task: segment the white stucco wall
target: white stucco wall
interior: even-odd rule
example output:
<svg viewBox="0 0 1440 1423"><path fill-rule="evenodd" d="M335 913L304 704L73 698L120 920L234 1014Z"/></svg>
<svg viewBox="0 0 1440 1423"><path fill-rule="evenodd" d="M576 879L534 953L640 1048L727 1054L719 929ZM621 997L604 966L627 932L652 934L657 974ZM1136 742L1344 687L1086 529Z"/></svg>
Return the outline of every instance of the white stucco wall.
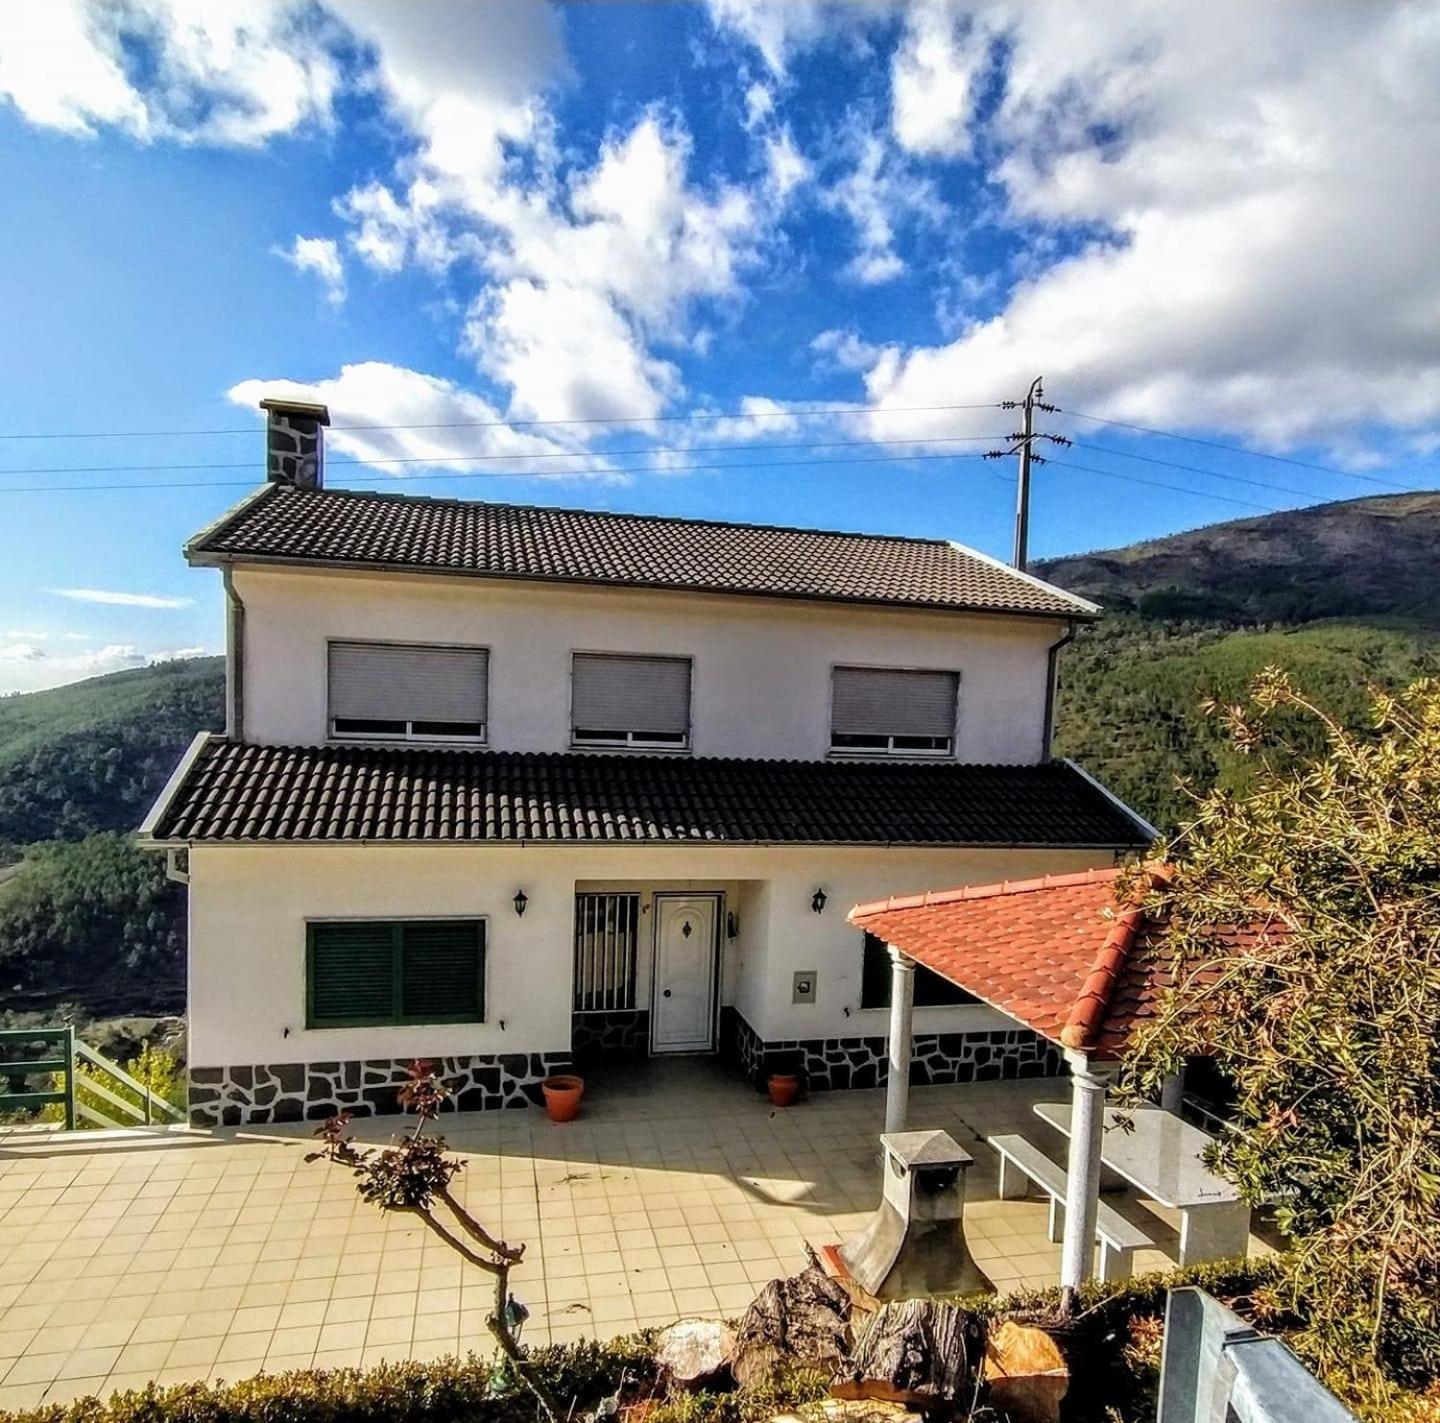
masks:
<svg viewBox="0 0 1440 1423"><path fill-rule="evenodd" d="M1080 869L1110 861L1104 851L983 851L681 847L404 847L200 846L190 856L190 1062L196 1066L567 1050L570 1040L573 893L583 887L722 888L739 915L740 938L723 942L723 994L765 1039L884 1035L886 1014L859 1010L861 940L844 916L854 902L929 888ZM488 918L487 1022L479 1024L311 1030L305 1028L304 928L307 918L462 916ZM916 1031L966 1031L1008 1025L985 1007L917 1009ZM792 1007L791 980L796 969L817 972L817 1002ZM523 920L514 914L511 897L522 885L530 900ZM830 896L823 915L813 914L809 900L818 885Z"/></svg>
<svg viewBox="0 0 1440 1423"><path fill-rule="evenodd" d="M236 569L234 585L245 606L245 740L273 744L317 744L326 740L326 640L347 638L467 644L490 648L490 746L508 750L563 750L569 745L569 654L576 650L664 653L693 656L693 750L696 755L819 758L828 752L830 672L835 663L959 670L961 676L957 757L970 762L1029 763L1041 757L1048 647L1062 631L1061 622L799 602L413 575L374 576L311 570L262 570Z"/></svg>

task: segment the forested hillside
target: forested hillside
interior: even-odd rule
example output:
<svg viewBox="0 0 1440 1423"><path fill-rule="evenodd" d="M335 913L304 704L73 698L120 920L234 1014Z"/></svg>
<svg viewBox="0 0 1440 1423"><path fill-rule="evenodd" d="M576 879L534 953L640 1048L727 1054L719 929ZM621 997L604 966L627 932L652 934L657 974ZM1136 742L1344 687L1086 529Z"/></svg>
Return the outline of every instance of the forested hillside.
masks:
<svg viewBox="0 0 1440 1423"><path fill-rule="evenodd" d="M160 857L136 850L129 838L198 729L218 728L223 722L223 663L209 658L123 672L48 691L0 698L0 1003L13 1012L72 1002L91 1015L178 1011L183 1008L184 898L181 888L166 879Z"/></svg>
<svg viewBox="0 0 1440 1423"><path fill-rule="evenodd" d="M1041 562L1036 573L1105 604L1108 615L1064 653L1055 750L1079 761L1165 831L1182 821L1189 801L1181 782L1200 790L1215 784L1243 788L1254 766L1227 746L1217 721L1202 710L1205 701L1234 702L1261 667L1279 664L1318 703L1353 725L1364 722L1367 685L1398 687L1420 675L1440 675L1440 493L1420 493L1350 501L1226 523L1125 548ZM1316 751L1314 727L1297 721L1293 729L1297 754Z"/></svg>
<svg viewBox="0 0 1440 1423"><path fill-rule="evenodd" d="M1055 753L1075 759L1164 832L1174 829L1185 817L1189 801L1185 784L1199 792L1216 784L1241 790L1255 772L1255 762L1236 753L1223 735L1219 719L1202 708L1209 698L1223 705L1243 700L1249 682L1266 665L1286 667L1296 684L1318 704L1353 727L1365 724L1367 686L1398 688L1422 675L1440 675L1440 636L1422 626L1339 620L1269 628L1235 627L1209 622L1168 622L1115 613L1080 636L1063 657ZM1297 754L1306 757L1322 749L1313 722L1292 716L1285 722Z"/></svg>
<svg viewBox="0 0 1440 1423"><path fill-rule="evenodd" d="M134 829L196 731L223 725L223 660L204 658L121 672L46 691L0 697L0 849L51 839L76 839L99 830Z"/></svg>

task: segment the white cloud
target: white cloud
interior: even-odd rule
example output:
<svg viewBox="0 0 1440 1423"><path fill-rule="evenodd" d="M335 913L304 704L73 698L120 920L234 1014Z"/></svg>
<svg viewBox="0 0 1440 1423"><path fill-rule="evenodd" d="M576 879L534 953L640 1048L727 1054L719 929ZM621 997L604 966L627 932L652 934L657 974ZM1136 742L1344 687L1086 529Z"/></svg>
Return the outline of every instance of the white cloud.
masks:
<svg viewBox="0 0 1440 1423"><path fill-rule="evenodd" d="M154 651L147 654L147 662L152 665L165 662L189 660L209 655L208 649L203 646L199 645L174 649Z"/></svg>
<svg viewBox="0 0 1440 1423"><path fill-rule="evenodd" d="M0 7L12 42L0 85L33 121L84 135L111 124L145 139L246 144L331 119L341 84L371 89L411 140L388 180L369 180L334 200L342 234L297 237L281 255L320 278L336 305L344 296L342 245L379 271L456 269L471 286L462 340L482 373L512 388L510 413L581 419L604 413L657 413L680 394L678 371L659 346L701 347L709 337L702 305L739 300L739 274L754 258L787 197L809 172L788 130L771 125L752 139L761 192L690 174L691 141L680 119L656 110L627 120L590 152L560 145L549 100L571 78L557 10L538 0L484 6L461 0L402 5L383 0L58 0L50 7ZM9 18L12 9L46 13L36 21ZM38 71L40 93L24 87Z"/></svg>
<svg viewBox="0 0 1440 1423"><path fill-rule="evenodd" d="M909 170L878 134L864 132L853 122L845 143L854 166L821 194L824 205L848 218L855 228L857 251L844 272L862 285L875 285L890 281L905 271L905 263L895 248L901 225L912 220L938 221L944 212L929 181Z"/></svg>
<svg viewBox="0 0 1440 1423"><path fill-rule="evenodd" d="M108 673L143 666L150 659L132 644L109 644L95 651L71 656L54 656L37 647L21 645L0 646L0 695L41 690Z"/></svg>
<svg viewBox="0 0 1440 1423"><path fill-rule="evenodd" d="M481 397L439 377L380 362L346 364L334 378L307 383L281 379L250 379L233 386L226 395L235 404L255 412L262 397L273 396L323 402L329 409L333 425L327 433L327 447L399 478L431 467L474 473L523 470L546 477L615 479L604 469L604 461L583 452L576 443L503 425L501 412ZM374 463L399 460L406 464ZM584 476L576 471L599 471ZM344 480L336 470L336 483Z"/></svg>
<svg viewBox="0 0 1440 1423"><path fill-rule="evenodd" d="M872 399L899 406L1014 395L1042 371L1054 396L1074 408L1148 424L1219 427L1275 446L1334 438L1371 423L1415 429L1440 420L1440 187L1415 177L1433 172L1440 131L1440 10L1401 3L1355 7L1091 6L1076 2L1038 9L1001 4L972 7L977 25L1002 35L1010 57L991 137L1004 155L998 170L1013 218L1046 233L1105 232L1020 283L1000 313L945 344L879 361L867 381Z"/></svg>
<svg viewBox="0 0 1440 1423"><path fill-rule="evenodd" d="M811 349L821 355L830 366L837 369L854 372L868 370L877 363L883 348L863 340L853 328L833 328L820 332L810 343Z"/></svg>
<svg viewBox="0 0 1440 1423"><path fill-rule="evenodd" d="M557 17L544 5L401 7L375 0L336 0L338 14L375 47L377 81L417 144L390 182L367 182L336 201L354 252L377 269L393 273L412 262L437 271L464 257L480 274L465 322L464 343L482 373L512 390L511 414L569 420L657 413L680 393L678 371L655 346L704 341L696 320L700 305L739 297L738 273L752 260L779 201L803 178L803 160L784 134L755 140L768 181L764 204L737 186L691 179L691 139L679 120L655 109L606 134L592 158L559 145L546 96L569 77Z"/></svg>
<svg viewBox="0 0 1440 1423"><path fill-rule="evenodd" d="M91 136L102 126L116 126L140 140L252 146L311 122L328 122L339 77L336 61L316 30L322 24L309 7L292 0L54 0L34 3L0 5L0 98L8 98L30 122L80 136Z"/></svg>
<svg viewBox="0 0 1440 1423"><path fill-rule="evenodd" d="M47 631L10 629L5 633L6 637L31 642L40 642L45 641L50 637Z"/></svg>
<svg viewBox="0 0 1440 1423"><path fill-rule="evenodd" d="M200 646L148 651L129 643L110 643L92 651L57 656L37 646L22 644L0 645L0 695L42 690L89 678L150 665L210 655L207 648ZM76 638L86 636L79 634L67 635Z"/></svg>
<svg viewBox="0 0 1440 1423"><path fill-rule="evenodd" d="M800 421L795 410L771 398L762 396L745 396L740 403L741 415L703 422L702 432L706 439L747 442L758 439L782 437L799 429Z"/></svg>
<svg viewBox="0 0 1440 1423"><path fill-rule="evenodd" d="M46 653L44 649L32 643L17 642L12 644L0 644L0 661L11 662L37 662L45 659Z"/></svg>
<svg viewBox="0 0 1440 1423"><path fill-rule="evenodd" d="M177 609L191 606L193 599L186 597L176 597L120 591L83 588L53 588L46 590L54 595L81 602L151 609Z"/></svg>
<svg viewBox="0 0 1440 1423"><path fill-rule="evenodd" d="M343 305L346 294L346 283L344 267L337 242L332 239L296 235L289 249L276 249L276 253L299 271L313 273L321 281L328 301L335 306Z"/></svg>
<svg viewBox="0 0 1440 1423"><path fill-rule="evenodd" d="M943 0L922 0L906 11L905 30L891 62L892 126L897 143L911 153L952 158L967 155L972 147L969 126L975 102L975 90L989 61L990 39L988 31Z"/></svg>

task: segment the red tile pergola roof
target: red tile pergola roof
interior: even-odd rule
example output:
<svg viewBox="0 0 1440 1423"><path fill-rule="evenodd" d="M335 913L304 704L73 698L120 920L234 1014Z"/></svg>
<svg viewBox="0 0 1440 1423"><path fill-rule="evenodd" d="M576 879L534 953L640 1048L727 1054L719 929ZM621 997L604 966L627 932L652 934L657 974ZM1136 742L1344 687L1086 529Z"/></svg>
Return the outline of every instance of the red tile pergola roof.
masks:
<svg viewBox="0 0 1440 1423"><path fill-rule="evenodd" d="M1157 946L1156 927L1135 904L1116 904L1114 889L1119 867L899 897L855 906L849 916L851 922L1057 1044L1101 1058L1119 1058L1134 1031L1151 1016L1172 979Z"/></svg>

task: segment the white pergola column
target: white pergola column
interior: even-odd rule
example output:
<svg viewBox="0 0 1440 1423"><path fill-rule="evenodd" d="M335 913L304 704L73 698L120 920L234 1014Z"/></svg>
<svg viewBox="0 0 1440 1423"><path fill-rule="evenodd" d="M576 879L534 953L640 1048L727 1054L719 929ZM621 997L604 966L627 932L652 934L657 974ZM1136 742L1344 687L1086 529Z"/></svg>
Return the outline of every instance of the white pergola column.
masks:
<svg viewBox="0 0 1440 1423"><path fill-rule="evenodd" d="M915 963L890 946L891 966L891 1007L888 1046L888 1064L885 1133L895 1133L905 1131L908 1108L910 1066L913 1055L913 1014Z"/></svg>
<svg viewBox="0 0 1440 1423"><path fill-rule="evenodd" d="M1067 1165L1065 1216L1062 1244L1060 1285L1069 1290L1077 1287L1092 1278L1101 1174L1101 1147L1104 1122L1104 1108L1109 1074L1097 1071L1083 1054L1066 1052L1072 1073L1072 1109Z"/></svg>

